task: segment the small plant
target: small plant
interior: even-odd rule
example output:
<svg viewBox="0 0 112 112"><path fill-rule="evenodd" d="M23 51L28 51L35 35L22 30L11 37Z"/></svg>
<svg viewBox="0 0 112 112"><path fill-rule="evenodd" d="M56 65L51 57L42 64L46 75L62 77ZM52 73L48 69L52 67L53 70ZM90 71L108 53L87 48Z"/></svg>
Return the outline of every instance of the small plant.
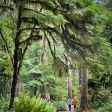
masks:
<svg viewBox="0 0 112 112"><path fill-rule="evenodd" d="M35 96L32 97L25 93L21 95L15 99L14 111L17 112L55 112L56 110L54 106L50 103L45 100L39 98L33 97Z"/></svg>
<svg viewBox="0 0 112 112"><path fill-rule="evenodd" d="M9 103L9 100L7 98L1 97L0 104L0 112L7 112Z"/></svg>

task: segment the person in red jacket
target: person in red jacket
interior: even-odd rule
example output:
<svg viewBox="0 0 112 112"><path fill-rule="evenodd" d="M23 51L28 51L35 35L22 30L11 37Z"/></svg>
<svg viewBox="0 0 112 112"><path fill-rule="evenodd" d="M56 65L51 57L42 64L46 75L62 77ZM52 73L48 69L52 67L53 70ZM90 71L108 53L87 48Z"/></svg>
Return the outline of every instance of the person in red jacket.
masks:
<svg viewBox="0 0 112 112"><path fill-rule="evenodd" d="M73 103L74 107L74 111L76 109L77 101L74 97Z"/></svg>

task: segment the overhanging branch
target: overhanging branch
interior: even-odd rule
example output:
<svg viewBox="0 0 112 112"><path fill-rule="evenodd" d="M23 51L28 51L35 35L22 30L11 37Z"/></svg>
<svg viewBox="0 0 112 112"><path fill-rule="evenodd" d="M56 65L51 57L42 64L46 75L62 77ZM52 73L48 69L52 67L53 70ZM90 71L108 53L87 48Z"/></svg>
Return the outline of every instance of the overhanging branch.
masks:
<svg viewBox="0 0 112 112"><path fill-rule="evenodd" d="M9 9L13 11L15 10L11 7L6 5L0 5L0 8L4 8Z"/></svg>
<svg viewBox="0 0 112 112"><path fill-rule="evenodd" d="M47 16L45 14L41 13L38 11L33 9L25 8L23 9L26 11L32 11L42 15L43 16Z"/></svg>
<svg viewBox="0 0 112 112"><path fill-rule="evenodd" d="M9 52L8 44L4 37L2 33L1 28L0 29L0 33L1 37L4 42L6 49L7 52L11 60L12 65L13 64L13 60L10 55L10 50Z"/></svg>
<svg viewBox="0 0 112 112"><path fill-rule="evenodd" d="M44 33L48 43L52 56L54 56L54 53L51 47L51 45L50 41L47 36L45 30Z"/></svg>
<svg viewBox="0 0 112 112"><path fill-rule="evenodd" d="M23 59L28 47L28 43L29 41L32 37L34 30L33 28L32 31L30 33L29 37L24 41L19 44L27 42L25 45L24 49L23 47L23 52L21 57L20 60L18 67L18 75L23 61ZM35 27L35 23L33 27L34 29Z"/></svg>

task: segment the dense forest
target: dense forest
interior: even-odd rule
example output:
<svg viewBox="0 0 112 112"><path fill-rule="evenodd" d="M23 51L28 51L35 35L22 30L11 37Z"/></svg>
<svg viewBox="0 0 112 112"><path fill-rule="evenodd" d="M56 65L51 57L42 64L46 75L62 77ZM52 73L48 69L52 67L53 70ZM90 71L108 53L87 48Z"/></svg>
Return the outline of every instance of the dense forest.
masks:
<svg viewBox="0 0 112 112"><path fill-rule="evenodd" d="M70 111L69 112L108 112L112 112L112 0L0 0L0 112L68 112L68 106L67 103L67 99L70 98L73 104L73 99L75 98L77 102L76 108Z"/></svg>

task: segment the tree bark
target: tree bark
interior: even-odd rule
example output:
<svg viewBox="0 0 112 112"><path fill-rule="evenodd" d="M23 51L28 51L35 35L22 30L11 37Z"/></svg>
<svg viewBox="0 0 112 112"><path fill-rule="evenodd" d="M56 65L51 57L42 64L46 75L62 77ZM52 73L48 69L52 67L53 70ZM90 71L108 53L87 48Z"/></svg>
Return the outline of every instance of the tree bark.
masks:
<svg viewBox="0 0 112 112"><path fill-rule="evenodd" d="M82 110L86 110L86 108L88 104L87 90L87 68L81 68L81 102L80 107Z"/></svg>
<svg viewBox="0 0 112 112"><path fill-rule="evenodd" d="M79 74L78 73L79 77L79 85L81 85L81 68L78 68Z"/></svg>
<svg viewBox="0 0 112 112"><path fill-rule="evenodd" d="M45 39L46 35L44 30L42 33L41 31L42 39L41 43L44 49L43 53L41 57L41 63L46 63L48 60L48 55L45 49L48 47L48 42L46 38ZM47 91L49 87L45 85L44 86L44 90L45 94L42 95L43 98L49 101L50 101L50 93L48 91L46 94L46 91Z"/></svg>
<svg viewBox="0 0 112 112"><path fill-rule="evenodd" d="M14 60L13 69L14 69L13 72L13 77L11 89L11 95L10 99L9 108L8 110L10 111L13 107L14 100L16 89L17 81L19 72L18 69L19 60L18 59L18 55L19 43L19 39L21 32L21 20L22 8L23 7L19 6L18 13L17 27L17 31L15 39L15 46L13 60Z"/></svg>
<svg viewBox="0 0 112 112"><path fill-rule="evenodd" d="M70 74L68 77L68 87L67 85L68 89L68 98L72 98L72 82Z"/></svg>
<svg viewBox="0 0 112 112"><path fill-rule="evenodd" d="M71 80L72 74L71 61L72 60L70 54L67 54L68 61L67 59L68 63L67 61L68 67L68 80L67 78L68 86L67 84L68 90L68 97L71 98L72 98L72 78Z"/></svg>
<svg viewBox="0 0 112 112"><path fill-rule="evenodd" d="M24 85L20 79L18 79L16 88L16 92L19 93L23 92L24 89Z"/></svg>
<svg viewBox="0 0 112 112"><path fill-rule="evenodd" d="M110 8L112 8L112 0L109 0Z"/></svg>

